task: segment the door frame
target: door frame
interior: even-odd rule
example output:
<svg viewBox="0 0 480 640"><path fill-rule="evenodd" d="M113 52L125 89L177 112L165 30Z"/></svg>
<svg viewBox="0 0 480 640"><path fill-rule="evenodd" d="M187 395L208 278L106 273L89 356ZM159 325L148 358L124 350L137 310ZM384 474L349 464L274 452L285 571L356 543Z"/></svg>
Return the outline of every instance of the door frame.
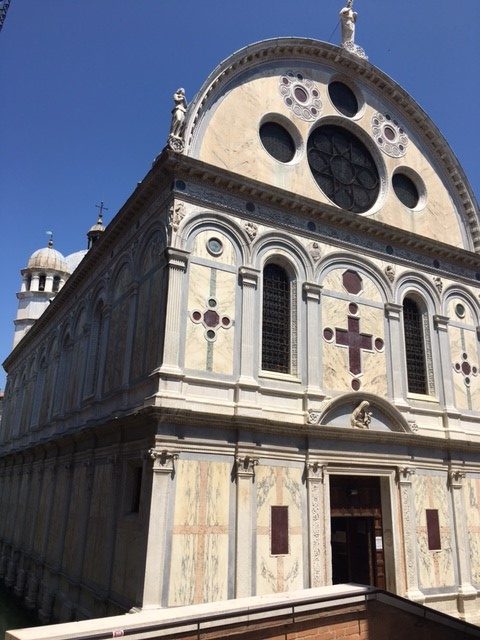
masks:
<svg viewBox="0 0 480 640"><path fill-rule="evenodd" d="M393 593L398 593L399 581L401 574L400 555L402 547L401 524L399 517L399 506L396 488L396 468L371 467L348 465L348 467L335 464L328 464L324 470L325 512L324 526L327 574L327 584L332 585L331 519L330 496L330 476L374 476L380 478L380 485L382 520L383 545L385 568L385 579L386 589Z"/></svg>

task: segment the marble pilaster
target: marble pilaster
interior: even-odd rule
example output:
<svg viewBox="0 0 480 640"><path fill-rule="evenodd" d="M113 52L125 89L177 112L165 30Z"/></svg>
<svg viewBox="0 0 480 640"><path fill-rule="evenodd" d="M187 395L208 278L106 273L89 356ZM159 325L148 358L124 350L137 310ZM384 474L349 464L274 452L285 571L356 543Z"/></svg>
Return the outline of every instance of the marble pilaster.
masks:
<svg viewBox="0 0 480 640"><path fill-rule="evenodd" d="M167 527L167 514L170 485L175 473L175 462L178 458L178 454L158 449L150 449L149 454L153 462L153 471L150 514L145 567L142 609L165 606L167 594L164 594L163 581L165 569L165 554Z"/></svg>
<svg viewBox="0 0 480 640"><path fill-rule="evenodd" d="M437 338L441 369L440 384L441 394L444 405L447 409L454 410L455 406L455 400L452 376L452 369L449 338L448 333L448 327L449 317L438 315L433 315L433 321Z"/></svg>
<svg viewBox="0 0 480 640"><path fill-rule="evenodd" d="M245 597L253 595L253 553L252 549L253 535L253 500L255 467L259 460L246 455L237 457L236 462L237 495L236 516L236 548L235 597Z"/></svg>
<svg viewBox="0 0 480 640"><path fill-rule="evenodd" d="M255 339L256 333L255 329L256 319L255 313L258 284L260 273L258 270L247 267L241 267L239 271L240 281L242 288L242 301L241 324L242 329L241 338L240 383L247 384L256 385L255 374Z"/></svg>
<svg viewBox="0 0 480 640"><path fill-rule="evenodd" d="M326 522L330 523L329 512L328 498L325 486L325 466L317 462L308 462L306 466L308 511L309 545L310 589L331 584L331 570L330 553L327 553L327 537Z"/></svg>
<svg viewBox="0 0 480 640"><path fill-rule="evenodd" d="M385 314L388 320L388 332L390 347L390 354L401 354L404 352L401 322L402 322L403 306L392 303L385 303ZM391 397L398 403L403 403L406 396L406 391L405 378L403 374L401 363L401 359L397 357L395 361L391 361Z"/></svg>
<svg viewBox="0 0 480 640"><path fill-rule="evenodd" d="M320 308L322 286L312 283L305 282L303 285L303 293L306 304L306 319L307 323L306 332L307 383L307 393L322 394L321 385L322 357L321 340L318 339L321 334L319 306Z"/></svg>
<svg viewBox="0 0 480 640"><path fill-rule="evenodd" d="M416 530L414 498L413 493L412 478L416 471L413 467L398 467L397 481L399 486L402 516L404 553L406 566L406 597L418 602L423 602L425 598L419 587L418 563L417 552Z"/></svg>
<svg viewBox="0 0 480 640"><path fill-rule="evenodd" d="M166 310L163 361L161 372L168 374L178 374L181 372L180 365L180 343L182 322L180 322L181 312L182 296L188 263L189 252L171 247L166 248L168 271L168 288Z"/></svg>

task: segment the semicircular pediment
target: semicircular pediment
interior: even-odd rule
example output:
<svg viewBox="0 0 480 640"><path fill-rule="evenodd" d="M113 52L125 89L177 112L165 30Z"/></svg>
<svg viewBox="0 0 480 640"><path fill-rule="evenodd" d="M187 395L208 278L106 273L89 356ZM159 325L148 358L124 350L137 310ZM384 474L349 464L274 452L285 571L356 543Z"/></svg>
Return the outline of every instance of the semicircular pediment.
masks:
<svg viewBox="0 0 480 640"><path fill-rule="evenodd" d="M409 423L397 409L386 400L376 395L365 393L352 393L340 396L336 398L324 401L318 409L313 408L309 410L307 422L311 425L386 432L412 433L416 428L413 424Z"/></svg>

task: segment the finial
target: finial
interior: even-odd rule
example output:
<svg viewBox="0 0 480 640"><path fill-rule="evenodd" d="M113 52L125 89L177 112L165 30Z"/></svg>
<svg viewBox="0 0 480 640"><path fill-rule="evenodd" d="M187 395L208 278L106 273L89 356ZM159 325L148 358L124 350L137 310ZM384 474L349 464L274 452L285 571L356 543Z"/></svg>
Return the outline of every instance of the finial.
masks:
<svg viewBox="0 0 480 640"><path fill-rule="evenodd" d="M353 11L353 0L347 0L347 4L340 12L340 16L342 36L342 48L357 56L368 60L368 59L363 48L355 44L355 32L357 16L357 13Z"/></svg>
<svg viewBox="0 0 480 640"><path fill-rule="evenodd" d="M49 248L52 248L53 246L53 232L51 231L46 231L46 235L49 236L48 245Z"/></svg>
<svg viewBox="0 0 480 640"><path fill-rule="evenodd" d="M187 108L187 104L185 95L185 91L183 88L179 88L173 95L174 105L172 112L172 117L169 137L168 139L167 146L175 152L180 153L184 151L184 137L185 119Z"/></svg>
<svg viewBox="0 0 480 640"><path fill-rule="evenodd" d="M104 202L102 200L99 205L95 205L99 210L98 218L97 220L97 224L103 224L103 211L108 211L108 208L104 206Z"/></svg>

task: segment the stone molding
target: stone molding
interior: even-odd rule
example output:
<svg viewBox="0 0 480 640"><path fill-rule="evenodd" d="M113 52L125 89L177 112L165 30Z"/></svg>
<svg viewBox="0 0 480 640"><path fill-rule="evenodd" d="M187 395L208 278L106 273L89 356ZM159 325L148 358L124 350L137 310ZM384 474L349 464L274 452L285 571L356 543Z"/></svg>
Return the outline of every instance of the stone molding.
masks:
<svg viewBox="0 0 480 640"><path fill-rule="evenodd" d="M436 330L441 330L445 331L448 330L448 326L450 318L448 316L438 315L440 314L436 314L434 315L433 316L433 320L434 326Z"/></svg>
<svg viewBox="0 0 480 640"><path fill-rule="evenodd" d="M388 319L399 320L403 312L403 306L398 304L392 303L385 303L384 307L386 316Z"/></svg>

